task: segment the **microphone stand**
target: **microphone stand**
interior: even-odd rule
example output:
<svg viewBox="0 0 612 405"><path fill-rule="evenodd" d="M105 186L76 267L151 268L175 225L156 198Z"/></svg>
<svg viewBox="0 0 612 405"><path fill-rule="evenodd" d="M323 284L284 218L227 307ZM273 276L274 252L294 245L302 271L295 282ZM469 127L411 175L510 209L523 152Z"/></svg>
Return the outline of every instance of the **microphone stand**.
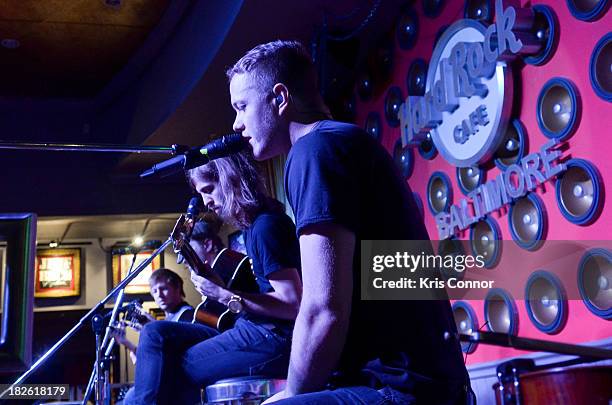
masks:
<svg viewBox="0 0 612 405"><path fill-rule="evenodd" d="M121 289L115 302L108 325L106 329L105 335L96 353L104 352L104 356L97 357L85 392L82 404L85 405L90 395L95 381L96 395L96 405L110 401L109 366L109 361L115 341L110 338L111 326L115 324L119 311L122 306L123 300L125 293L125 289ZM128 275L134 271L134 266L138 252L136 251L133 255ZM99 372L104 370L104 375ZM108 348L104 349L108 344ZM102 390L99 386L102 385Z"/></svg>
<svg viewBox="0 0 612 405"><path fill-rule="evenodd" d="M48 359L87 322L116 294L123 289L145 268L153 261L155 257L165 250L168 245L172 244L173 240L170 236L162 245L153 252L149 258L145 260L135 269L130 273L116 286L110 291L108 295L97 304L86 314L53 346L42 356L24 373L12 384L0 394L0 400L12 389L16 386L22 383L38 369Z"/></svg>
<svg viewBox="0 0 612 405"><path fill-rule="evenodd" d="M0 141L0 149L21 150L40 150L63 151L98 152L127 153L157 153L178 154L186 152L189 148L183 145L161 146L157 146L110 144L74 144L52 143L15 142Z"/></svg>

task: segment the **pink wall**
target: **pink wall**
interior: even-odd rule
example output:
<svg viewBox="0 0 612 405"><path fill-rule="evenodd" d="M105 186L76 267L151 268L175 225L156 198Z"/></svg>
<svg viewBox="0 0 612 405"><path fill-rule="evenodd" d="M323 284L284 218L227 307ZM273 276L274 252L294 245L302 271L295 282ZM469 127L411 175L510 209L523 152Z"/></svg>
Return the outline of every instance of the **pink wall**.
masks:
<svg viewBox="0 0 612 405"><path fill-rule="evenodd" d="M520 114L517 118L524 124L528 137L528 153L535 151L548 140L541 132L536 122L536 103L541 87L552 77L560 76L570 79L576 86L582 101L582 116L575 133L567 142L569 147L563 156L584 158L594 164L602 174L604 186L608 193L612 193L609 178L612 174L612 142L609 138L612 134L612 105L597 96L591 86L589 79L589 60L595 45L612 27L612 11L596 22L579 21L571 15L564 0L531 1L530 5L543 4L550 6L557 15L560 24L560 40L552 59L543 66L526 65L515 79L515 94L522 93L518 102ZM418 58L429 61L438 29L463 17L464 1L448 1L440 15L433 19L424 16L421 0L413 5L419 17L419 31L415 47L407 51L400 49L395 40L393 76L390 82L375 90L375 96L367 102L357 101L357 124L364 125L368 112L376 111L381 115L382 143L391 154L400 133L399 129L388 126L384 117L384 100L387 89L393 85L401 87L404 98L407 94L406 77L411 62ZM516 299L519 315L519 336L565 342L587 342L612 336L612 323L593 315L580 300L569 301L568 323L559 334L551 336L539 331L529 320L523 300ZM608 240L612 235L612 211L604 209L597 221L588 226L574 225L563 217L557 205L553 180L545 183L545 193L538 188L537 192L544 202L548 218L548 229L547 240ZM419 193L425 206L425 222L432 238L437 238L437 232L432 215L426 205L427 183L433 171L444 171L453 181L453 203L464 197L457 184L455 169L438 154L433 160L427 161L415 150L415 164L414 171L408 182L413 190ZM468 356L468 365L523 354L516 350L480 345L474 353ZM503 241L511 241L507 212L497 212L492 215L500 226ZM471 301L481 325L484 321L483 301ZM500 171L495 167L486 172L487 179L495 178ZM469 232L465 232L461 239L469 238ZM521 1L523 7L529 2ZM525 255L534 254L525 250Z"/></svg>

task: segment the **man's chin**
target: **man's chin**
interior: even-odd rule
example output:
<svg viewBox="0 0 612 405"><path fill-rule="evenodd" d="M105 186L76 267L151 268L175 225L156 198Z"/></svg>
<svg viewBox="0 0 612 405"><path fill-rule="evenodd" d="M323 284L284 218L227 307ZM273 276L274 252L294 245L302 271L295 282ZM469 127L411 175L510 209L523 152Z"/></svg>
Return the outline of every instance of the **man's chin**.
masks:
<svg viewBox="0 0 612 405"><path fill-rule="evenodd" d="M256 149L258 150L253 149L253 155L255 160L260 161L264 161L275 157L281 154L281 153L268 148L264 149Z"/></svg>

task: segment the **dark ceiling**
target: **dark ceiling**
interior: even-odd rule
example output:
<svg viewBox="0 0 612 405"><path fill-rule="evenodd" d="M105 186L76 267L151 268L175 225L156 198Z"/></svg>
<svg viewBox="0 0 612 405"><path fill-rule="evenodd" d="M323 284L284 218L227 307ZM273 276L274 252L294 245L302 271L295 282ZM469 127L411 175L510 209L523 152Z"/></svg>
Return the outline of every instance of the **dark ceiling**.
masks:
<svg viewBox="0 0 612 405"><path fill-rule="evenodd" d="M15 48L2 50L2 62L0 72L5 80L0 81L0 95L14 97L90 97L96 95L129 60L133 53L143 44L152 28L158 24L170 0L135 0L125 1L118 7L100 0L44 0L5 0L0 2L0 37L4 40L16 40L20 44Z"/></svg>
<svg viewBox="0 0 612 405"><path fill-rule="evenodd" d="M395 0L288 1L262 0L207 2L196 0L47 0L0 0L0 73L4 79L0 85L0 138L4 141L139 145L204 144L212 135L230 132L233 119L224 71L246 51L259 43L280 38L296 39L311 45L327 21L327 33L342 35L358 30L351 41L334 42L338 57L348 58L353 65L332 72L353 78L379 40L393 31L396 17L403 1ZM0 150L0 183L8 192L0 202L0 212L33 211L43 215L124 214L130 213L173 212L181 210L189 192L181 177L141 181L137 175L150 164L170 157L166 155L138 155L65 152Z"/></svg>

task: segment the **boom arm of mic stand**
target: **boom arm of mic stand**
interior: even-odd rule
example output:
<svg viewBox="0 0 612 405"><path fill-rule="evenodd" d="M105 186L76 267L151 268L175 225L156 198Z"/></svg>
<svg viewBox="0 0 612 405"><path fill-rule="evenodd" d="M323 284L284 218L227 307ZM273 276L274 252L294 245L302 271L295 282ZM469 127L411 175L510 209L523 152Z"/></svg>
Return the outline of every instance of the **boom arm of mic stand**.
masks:
<svg viewBox="0 0 612 405"><path fill-rule="evenodd" d="M471 334L459 334L459 340L475 343L480 343L513 348L531 351L543 351L595 359L612 359L612 350L595 347L563 343L513 336L508 334L500 333L478 331Z"/></svg>
<svg viewBox="0 0 612 405"><path fill-rule="evenodd" d="M77 324L71 329L53 346L42 356L24 373L12 384L0 394L0 400L12 389L17 385L22 383L32 374L50 357L69 339L98 311L118 292L124 288L145 268L169 245L173 242L172 238L168 238L156 251L152 253L150 257L141 263L134 271L130 273L114 288L110 291L108 295L104 298L79 320Z"/></svg>

